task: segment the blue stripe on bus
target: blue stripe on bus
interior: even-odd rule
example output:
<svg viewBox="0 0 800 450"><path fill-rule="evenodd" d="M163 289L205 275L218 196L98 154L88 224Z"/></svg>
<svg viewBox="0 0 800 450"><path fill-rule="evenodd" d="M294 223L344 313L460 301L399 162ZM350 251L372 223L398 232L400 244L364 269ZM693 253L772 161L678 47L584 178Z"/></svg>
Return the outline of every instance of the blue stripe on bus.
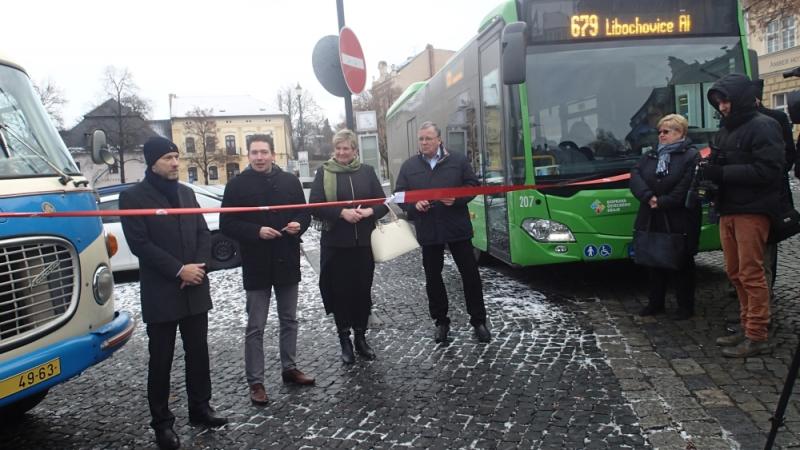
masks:
<svg viewBox="0 0 800 450"><path fill-rule="evenodd" d="M0 218L0 239L37 235L54 235L69 240L75 247L79 254L103 233L102 221L97 217L80 218ZM56 211L70 211L97 210L96 198L92 192L76 192L60 194L39 194L6 198L0 199L0 210L7 212L38 212L43 210L42 205L46 202L52 204Z"/></svg>

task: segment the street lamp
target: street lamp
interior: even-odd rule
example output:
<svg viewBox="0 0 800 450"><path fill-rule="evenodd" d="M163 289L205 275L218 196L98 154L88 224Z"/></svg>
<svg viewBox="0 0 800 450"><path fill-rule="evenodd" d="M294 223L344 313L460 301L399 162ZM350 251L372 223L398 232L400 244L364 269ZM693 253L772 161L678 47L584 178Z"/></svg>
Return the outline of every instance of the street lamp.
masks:
<svg viewBox="0 0 800 450"><path fill-rule="evenodd" d="M295 89L297 101L298 115L298 157L300 151L303 151L304 143L304 134L303 111L301 99L302 93L302 89L298 81Z"/></svg>

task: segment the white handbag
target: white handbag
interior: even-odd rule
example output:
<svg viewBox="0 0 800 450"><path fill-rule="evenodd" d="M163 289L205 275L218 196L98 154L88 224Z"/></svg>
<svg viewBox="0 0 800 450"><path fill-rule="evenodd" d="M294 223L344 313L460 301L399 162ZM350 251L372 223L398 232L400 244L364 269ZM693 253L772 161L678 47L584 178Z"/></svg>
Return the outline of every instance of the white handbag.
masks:
<svg viewBox="0 0 800 450"><path fill-rule="evenodd" d="M376 262L385 262L395 258L420 247L419 246L410 224L406 220L398 218L390 206L389 211L391 217L391 221L387 223L376 222L376 227L371 234L371 244L374 260Z"/></svg>

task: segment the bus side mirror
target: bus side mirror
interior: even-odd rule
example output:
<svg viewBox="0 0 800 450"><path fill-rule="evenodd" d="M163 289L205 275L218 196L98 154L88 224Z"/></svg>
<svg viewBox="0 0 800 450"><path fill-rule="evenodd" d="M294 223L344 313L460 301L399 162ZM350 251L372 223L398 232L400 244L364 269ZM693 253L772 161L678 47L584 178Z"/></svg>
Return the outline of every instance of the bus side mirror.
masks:
<svg viewBox="0 0 800 450"><path fill-rule="evenodd" d="M760 78L759 68L758 61L758 55L756 51L752 49L749 49L748 54L751 72L751 79L756 80Z"/></svg>
<svg viewBox="0 0 800 450"><path fill-rule="evenodd" d="M503 82L506 85L514 85L526 82L526 42L527 26L525 22L513 22L506 25L503 30L501 38L502 50L501 48L502 58Z"/></svg>
<svg viewBox="0 0 800 450"><path fill-rule="evenodd" d="M90 144L92 160L94 163L99 164L113 165L115 163L115 159L112 153L108 149L106 141L106 135L104 131L99 129L94 131L90 136Z"/></svg>

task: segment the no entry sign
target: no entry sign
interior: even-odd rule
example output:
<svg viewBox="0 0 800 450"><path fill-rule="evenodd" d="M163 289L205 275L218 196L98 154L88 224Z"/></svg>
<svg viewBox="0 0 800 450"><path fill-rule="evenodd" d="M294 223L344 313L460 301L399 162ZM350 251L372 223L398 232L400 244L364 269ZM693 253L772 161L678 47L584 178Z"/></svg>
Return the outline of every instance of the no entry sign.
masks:
<svg viewBox="0 0 800 450"><path fill-rule="evenodd" d="M339 52L340 62L345 81L349 90L354 94L359 94L364 90L366 83L366 66L363 51L359 42L353 31L347 27L343 27L340 32L339 37Z"/></svg>

